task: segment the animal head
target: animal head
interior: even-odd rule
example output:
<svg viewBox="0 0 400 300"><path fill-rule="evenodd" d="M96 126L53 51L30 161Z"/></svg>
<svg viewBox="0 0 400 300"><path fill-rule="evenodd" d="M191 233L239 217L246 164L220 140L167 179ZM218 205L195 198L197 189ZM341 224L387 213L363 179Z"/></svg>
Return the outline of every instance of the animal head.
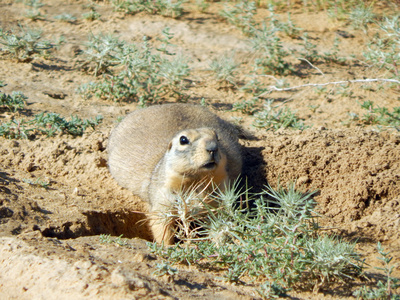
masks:
<svg viewBox="0 0 400 300"><path fill-rule="evenodd" d="M182 176L196 180L202 180L206 177L210 178L216 176L219 171L225 170L226 164L226 157L221 148L216 132L209 128L199 128L197 129L190 129L181 131L173 138L169 144L167 152L167 160L169 169Z"/></svg>

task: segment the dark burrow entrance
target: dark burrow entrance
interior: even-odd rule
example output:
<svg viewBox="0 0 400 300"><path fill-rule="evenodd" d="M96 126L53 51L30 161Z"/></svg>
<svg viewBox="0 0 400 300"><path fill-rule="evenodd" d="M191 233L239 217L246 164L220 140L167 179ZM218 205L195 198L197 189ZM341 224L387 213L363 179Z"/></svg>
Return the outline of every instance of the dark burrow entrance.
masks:
<svg viewBox="0 0 400 300"><path fill-rule="evenodd" d="M147 219L145 214L141 212L119 211L110 212L112 211L88 211L83 213L87 220L81 221L79 220L66 222L60 225L52 225L45 227L34 226L34 230L40 230L43 236L61 239L68 239L91 235L109 234L113 236L122 236L125 238L131 238L138 237L150 241L152 240L152 236L150 232Z"/></svg>

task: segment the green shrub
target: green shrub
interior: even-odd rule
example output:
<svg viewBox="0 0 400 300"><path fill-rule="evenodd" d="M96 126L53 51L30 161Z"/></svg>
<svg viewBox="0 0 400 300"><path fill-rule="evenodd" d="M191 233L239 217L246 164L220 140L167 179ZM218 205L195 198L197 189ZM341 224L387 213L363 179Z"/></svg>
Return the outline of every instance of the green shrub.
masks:
<svg viewBox="0 0 400 300"><path fill-rule="evenodd" d="M400 300L400 294L394 294L394 290L400 287L400 279L392 277L392 273L394 269L398 264L390 265L393 258L389 256L389 252L385 252L380 242L378 242L377 247L378 252L381 256L377 258L384 263L384 267L374 267L378 270L383 271L386 277L386 281L378 280L376 288L371 288L363 287L355 291L353 294L358 299L365 299Z"/></svg>
<svg viewBox="0 0 400 300"><path fill-rule="evenodd" d="M68 13L65 13L58 15L53 18L55 19L63 22L70 23L75 23L77 19L76 17Z"/></svg>
<svg viewBox="0 0 400 300"><path fill-rule="evenodd" d="M360 106L367 111L361 118L356 114L353 113L351 116L353 121L358 121L365 125L374 125L383 126L396 129L398 132L400 129L400 107L394 107L391 113L388 108L384 107L375 107L374 101L364 101Z"/></svg>
<svg viewBox="0 0 400 300"><path fill-rule="evenodd" d="M254 115L255 119L252 125L258 128L262 128L268 130L277 130L281 128L287 128L298 129L302 130L307 128L300 119L296 116L295 112L292 112L290 108L284 107L280 108L272 106L274 100L269 100L264 106L263 110L259 111Z"/></svg>
<svg viewBox="0 0 400 300"><path fill-rule="evenodd" d="M169 41L173 36L167 28L163 31L164 39L161 39L164 43L160 49L154 49L146 37L141 44L128 44L110 36L99 35L92 38L90 44L85 52L89 62L96 64L95 73L105 73L102 79L96 82L91 82L80 87L79 91L87 98L94 96L115 101L136 101L145 106L149 102L159 102L164 97L172 95L181 100L187 99L182 92L183 80L189 73L189 69L188 65L184 59L178 55L168 52L167 48L170 44Z"/></svg>
<svg viewBox="0 0 400 300"><path fill-rule="evenodd" d="M28 139L34 134L44 134L48 136L53 136L57 133L63 133L75 136L81 136L88 127L93 128L101 122L102 117L98 116L94 119L81 119L76 116L71 116L71 120L69 121L55 113L41 113L36 115L33 120L23 120L25 119L18 120L14 119L9 122L0 125L0 136L10 139L22 139L20 138Z"/></svg>
<svg viewBox="0 0 400 300"><path fill-rule="evenodd" d="M31 8L27 9L24 16L32 20L44 20L45 18L41 13L39 9L45 5L39 1L41 0L26 0L22 2L27 6Z"/></svg>
<svg viewBox="0 0 400 300"><path fill-rule="evenodd" d="M237 67L239 66L232 57L229 57L225 55L221 57L216 59L212 60L209 66L218 82L223 83L228 83L232 85L235 85L235 78L237 71Z"/></svg>
<svg viewBox="0 0 400 300"><path fill-rule="evenodd" d="M235 282L252 282L263 283L257 291L261 294L282 294L289 288L311 289L328 285L336 280L350 280L361 273L362 263L354 249L355 244L345 242L335 237L319 236L319 228L314 211L316 203L313 199L314 191L297 191L294 184L289 184L286 189L279 186L275 190L269 186L260 194L250 197L247 191L238 188L238 182L224 192L217 190L207 198L218 203L217 208L208 207L206 198L201 198L194 191L178 195L166 218L174 218L180 228L176 235L183 241L173 247L165 247L149 242L150 249L169 265L182 263L223 271L225 280ZM197 226L181 225L189 224L196 219ZM185 207L185 214L173 213L181 210ZM206 209L207 213L202 213L200 208ZM182 243L187 239L191 243Z"/></svg>
<svg viewBox="0 0 400 300"><path fill-rule="evenodd" d="M51 43L50 41L42 40L41 36L42 32L38 30L27 28L22 27L24 26L19 26L19 34L14 31L8 31L6 32L2 29L0 29L0 43L2 47L0 51L4 52L11 57L16 59L20 62L28 62L32 60L34 56L38 55L46 57L55 48L56 44Z"/></svg>
<svg viewBox="0 0 400 300"><path fill-rule="evenodd" d="M4 106L7 107L10 111L14 111L15 112L19 109L21 109L25 107L27 97L22 93L13 91L10 95L3 93L0 90L0 106ZM5 85L1 80L0 83L0 88L5 86Z"/></svg>
<svg viewBox="0 0 400 300"><path fill-rule="evenodd" d="M225 5L224 9L219 12L219 15L226 19L230 23L234 25L240 29L246 34L251 35L257 25L256 20L255 22L254 16L257 10L256 5L254 1L241 1L234 6L229 5Z"/></svg>
<svg viewBox="0 0 400 300"><path fill-rule="evenodd" d="M71 120L69 121L62 117L58 114L54 113L41 113L34 116L33 122L35 130L39 131L49 136L53 136L57 133L66 133L75 136L81 136L87 128L91 127L93 129L104 119L100 116L98 116L94 119L81 119L75 115L71 115Z"/></svg>
<svg viewBox="0 0 400 300"><path fill-rule="evenodd" d="M128 14L135 14L143 11L152 14L158 14L169 17L176 18L180 17L183 13L183 8L182 6L185 0L179 0L175 1L167 0L157 0L153 1L141 0L112 0L112 4L117 11L122 11Z"/></svg>
<svg viewBox="0 0 400 300"><path fill-rule="evenodd" d="M375 3L371 3L368 7L364 2L361 2L349 12L348 18L351 23L352 27L356 29L361 29L366 33L368 28L368 24L373 22L374 21L375 15L373 12L373 4Z"/></svg>
<svg viewBox="0 0 400 300"><path fill-rule="evenodd" d="M368 51L364 52L363 54L367 61L377 67L377 68L387 70L393 78L400 79L400 18L398 15L391 18L386 17L383 22L378 24L381 30L377 33L373 39L368 45Z"/></svg>
<svg viewBox="0 0 400 300"><path fill-rule="evenodd" d="M75 136L80 136L84 133L86 129L90 127L94 129L102 120L102 116L98 116L93 119L81 119L76 116L71 116L71 120L69 121L55 113L43 113L45 112L35 115L33 119L29 120L21 119L18 120L13 117L11 121L0 124L0 136L11 139L27 139L37 134L44 134L48 136L53 136L57 133L63 133ZM15 112L19 109L24 109L27 97L19 92L14 92L10 95L0 93L0 106L4 106ZM2 87L6 84L0 81L0 87Z"/></svg>

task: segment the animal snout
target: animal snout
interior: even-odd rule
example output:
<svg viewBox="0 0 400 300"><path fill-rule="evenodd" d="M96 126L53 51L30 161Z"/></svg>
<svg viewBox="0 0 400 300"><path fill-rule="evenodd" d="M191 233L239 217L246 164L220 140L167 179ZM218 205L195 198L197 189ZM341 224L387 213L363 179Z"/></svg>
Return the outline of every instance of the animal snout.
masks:
<svg viewBox="0 0 400 300"><path fill-rule="evenodd" d="M218 151L218 144L214 141L212 141L207 143L206 148L207 152L208 152L213 156L211 157L215 158L215 156Z"/></svg>

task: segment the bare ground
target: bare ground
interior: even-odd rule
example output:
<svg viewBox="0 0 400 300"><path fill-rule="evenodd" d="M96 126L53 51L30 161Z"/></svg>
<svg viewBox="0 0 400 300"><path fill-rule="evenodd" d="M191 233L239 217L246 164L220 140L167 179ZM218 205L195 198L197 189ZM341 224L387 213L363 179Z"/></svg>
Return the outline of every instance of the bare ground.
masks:
<svg viewBox="0 0 400 300"><path fill-rule="evenodd" d="M73 113L85 118L100 114L105 118L102 124L78 138L63 135L52 138L39 137L34 140L0 140L0 294L2 299L69 299L73 298L108 299L166 299L252 299L258 297L252 285L235 285L216 279L219 274L178 265L179 273L171 277L158 277L153 274L158 259L149 252L144 240L152 240L145 222L146 204L116 184L107 170L107 138L116 118L136 108L136 103L115 103L98 99L84 100L76 91L77 86L96 78L80 68L81 58L75 54L85 46L89 33L113 33L129 41L140 41L145 34L154 40L167 25L175 35L173 41L184 56L189 57L192 70L186 92L190 97L189 102L198 103L202 97L213 111L226 119L242 117L242 125L256 136L256 140L244 141L245 173L254 187L259 188L268 183L274 186L295 180L307 188L320 190L316 199L322 224L333 228L341 236L349 240L359 240L358 249L371 266L370 278L381 278L373 266L381 266L377 259L376 244L379 240L398 263L400 256L400 134L392 130L378 131L373 127L349 122L348 112L362 113L359 103L365 100L374 100L378 105L390 108L398 106L399 88L378 90L376 84L370 89L361 89L359 84L351 85L352 95L344 96L333 93L317 94L313 88L273 93L268 97L283 101L312 127L303 131L293 130L266 131L253 129L250 116L230 111L232 104L245 98L243 93L234 88L221 88L207 70L211 59L234 51L238 60L245 60L252 49L240 31L218 18L216 14L222 3L213 3L206 13L201 13L188 4L188 13L178 20L143 14L128 16L114 12L107 3L98 2L101 19L93 22L80 20L86 1L64 1L61 7L59 1L43 1L46 19L33 22L23 17L24 4L7 1L0 2L0 26L5 29L15 28L18 22L42 29L46 38L56 38L63 35L66 41L51 59L35 58L31 63L21 63L4 58L0 61L0 77L7 85L3 92L20 91L29 97L27 108L20 113L23 118L43 111L55 112L67 117ZM298 26L308 31L322 52L330 47L338 29L354 34L352 38L341 38L341 53L346 56L354 52L359 59L367 37L344 23L327 18L325 12L310 12L294 6L291 17ZM356 62L344 66L319 64L320 71L298 62L303 76L290 75L286 78L292 86L309 82L324 82L366 77L382 77L386 75ZM294 299L347 298L355 288L367 283L360 282L348 287L339 287L333 290L322 290L317 294L290 292ZM128 247L100 243L99 234L123 235L128 241ZM54 16L64 12L71 13L80 19L74 24L54 21ZM49 189L27 183L27 179L33 181L40 179L50 182ZM8 121L14 114L0 109L0 122ZM297 41L288 39L284 42L295 48ZM275 84L274 79L266 79L265 85ZM396 267L394 275L400 277L400 271Z"/></svg>

